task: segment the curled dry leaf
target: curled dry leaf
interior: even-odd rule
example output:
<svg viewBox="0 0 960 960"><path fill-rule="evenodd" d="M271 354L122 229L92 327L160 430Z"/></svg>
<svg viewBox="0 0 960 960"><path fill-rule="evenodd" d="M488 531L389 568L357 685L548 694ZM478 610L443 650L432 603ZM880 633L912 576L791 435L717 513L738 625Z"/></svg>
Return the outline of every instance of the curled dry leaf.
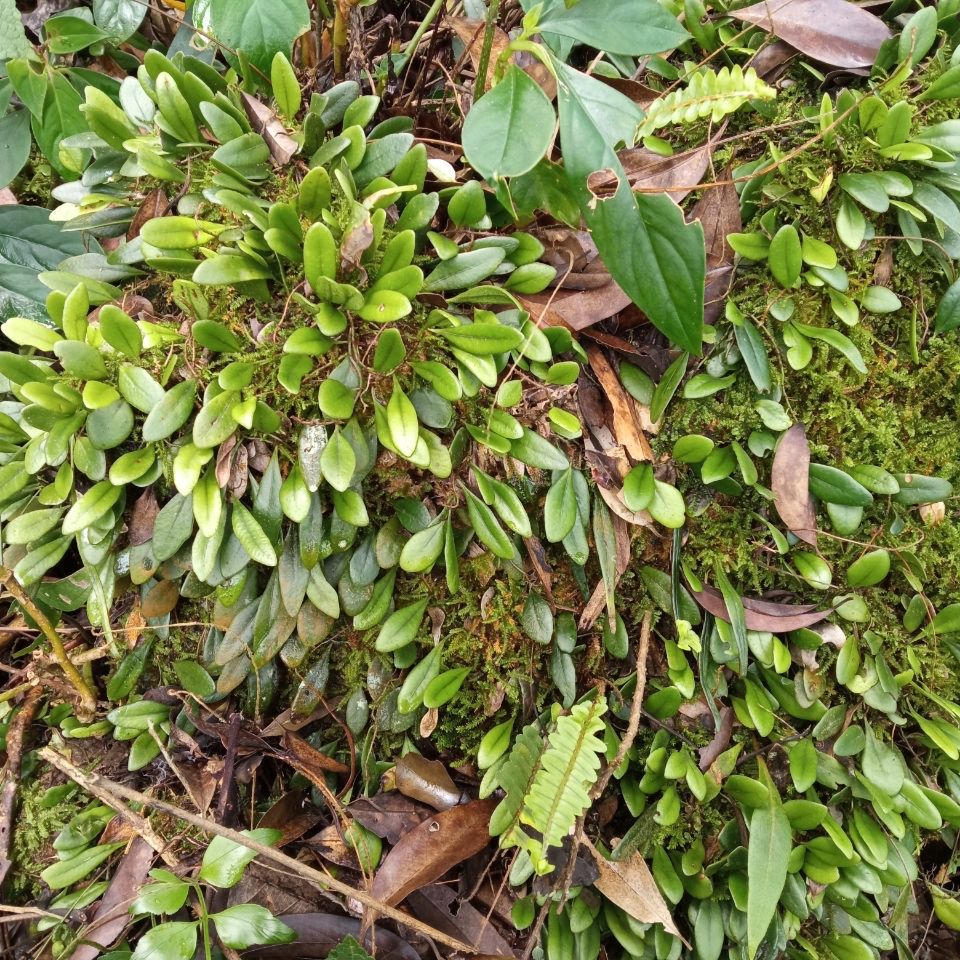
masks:
<svg viewBox="0 0 960 960"><path fill-rule="evenodd" d="M877 16L847 0L766 0L732 12L734 17L760 27L816 60L836 67L855 68L872 66L881 44L891 36L889 29Z"/></svg>
<svg viewBox="0 0 960 960"><path fill-rule="evenodd" d="M611 407L613 420L612 431L630 455L634 462L653 462L653 454L650 445L641 428L636 408L636 401L627 393L613 368L599 347L588 343L586 350L592 371L597 378Z"/></svg>
<svg viewBox="0 0 960 960"><path fill-rule="evenodd" d="M753 67L760 78L772 84L783 74L789 62L798 55L797 50L779 39L766 44L756 52L749 62L749 66Z"/></svg>
<svg viewBox="0 0 960 960"><path fill-rule="evenodd" d="M781 436L772 464L771 486L775 497L775 507L782 520L797 537L813 546L817 543L816 525L813 501L808 488L809 478L810 452L803 424L794 424Z"/></svg>
<svg viewBox="0 0 960 960"><path fill-rule="evenodd" d="M445 885L433 884L412 893L407 900L415 916L437 929L473 946L483 955L509 957L515 956L509 945L490 922L486 916L467 902L459 902L455 890Z"/></svg>
<svg viewBox="0 0 960 960"><path fill-rule="evenodd" d="M310 779L322 778L324 772L349 773L348 767L314 747L305 740L290 731L285 731L281 740L282 750L278 752L278 756Z"/></svg>
<svg viewBox="0 0 960 960"><path fill-rule="evenodd" d="M489 798L457 806L428 818L402 837L386 856L374 880L371 891L372 896L391 906L398 904L412 892L438 879L450 869L482 850L490 841L488 826L490 817L498 801Z"/></svg>
<svg viewBox="0 0 960 960"><path fill-rule="evenodd" d="M592 855L599 871L599 878L593 883L597 890L637 921L644 923L661 923L666 930L680 937L669 908L662 896L642 856L637 851L623 861L608 861L588 839L584 843Z"/></svg>
<svg viewBox="0 0 960 960"><path fill-rule="evenodd" d="M152 540L154 524L159 508L155 493L152 486L147 488L134 504L129 525L129 547L137 546Z"/></svg>
<svg viewBox="0 0 960 960"><path fill-rule="evenodd" d="M264 139L267 144L274 162L279 167L286 166L300 148L295 139L289 135L275 113L268 106L257 99L245 93L240 93L245 112L253 127Z"/></svg>
<svg viewBox="0 0 960 960"><path fill-rule="evenodd" d="M395 769L395 777L397 790L406 796L429 805L440 812L456 805L460 798L460 793L443 763L436 760L430 760L419 754L411 752L403 756L397 763Z"/></svg>
<svg viewBox="0 0 960 960"><path fill-rule="evenodd" d="M727 748L731 739L735 717L733 709L728 706L723 706L720 711L720 722L710 743L699 749L699 767L701 771L706 772Z"/></svg>
<svg viewBox="0 0 960 960"><path fill-rule="evenodd" d="M744 608L746 627L751 630L774 633L786 633L791 631L810 627L828 617L831 610L817 610L808 605L779 604L747 598L742 598ZM729 623L729 617L724 600L720 591L705 584L701 591L690 590L693 597L706 611Z"/></svg>

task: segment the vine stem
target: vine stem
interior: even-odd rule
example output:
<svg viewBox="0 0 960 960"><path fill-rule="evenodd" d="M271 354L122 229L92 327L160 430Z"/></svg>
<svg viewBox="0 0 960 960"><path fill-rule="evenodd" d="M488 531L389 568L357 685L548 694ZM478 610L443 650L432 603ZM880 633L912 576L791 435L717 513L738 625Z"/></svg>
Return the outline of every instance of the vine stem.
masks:
<svg viewBox="0 0 960 960"><path fill-rule="evenodd" d="M332 890L344 896L352 898L371 910L452 949L470 955L481 953L481 948L471 945L438 930L410 915L377 899L365 890L355 888L331 875L315 869L290 857L276 849L209 819L147 795L94 773L86 773L61 754L49 747L39 750L39 756L124 817L140 817L128 808L127 803L136 804L168 815L212 835L221 836L257 853L262 860L273 862L285 870L323 889Z"/></svg>
<svg viewBox="0 0 960 960"><path fill-rule="evenodd" d="M483 44L477 70L477 74L474 87L474 102L478 101L483 95L486 89L486 83L490 57L492 50L494 36L501 0L490 0L487 11Z"/></svg>
<svg viewBox="0 0 960 960"><path fill-rule="evenodd" d="M96 697L73 662L69 659L60 637L48 619L15 579L13 572L7 568L0 566L0 583L34 621L48 642L55 658L80 699L82 712L91 716L96 712Z"/></svg>

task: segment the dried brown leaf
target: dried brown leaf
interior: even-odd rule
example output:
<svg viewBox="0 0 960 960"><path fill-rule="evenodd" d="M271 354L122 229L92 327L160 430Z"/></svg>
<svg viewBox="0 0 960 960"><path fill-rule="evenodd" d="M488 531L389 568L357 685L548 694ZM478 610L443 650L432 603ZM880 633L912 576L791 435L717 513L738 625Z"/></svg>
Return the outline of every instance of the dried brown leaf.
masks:
<svg viewBox="0 0 960 960"><path fill-rule="evenodd" d="M113 875L109 886L100 901L94 921L84 928L84 939L71 956L76 960L95 960L105 948L114 943L123 933L131 919L129 908L145 881L156 856L155 852L145 840L136 837L131 844Z"/></svg>
<svg viewBox="0 0 960 960"><path fill-rule="evenodd" d="M153 219L165 216L170 210L170 203L164 190L158 187L146 196L138 209L131 222L126 235L128 241L136 239L145 223Z"/></svg>
<svg viewBox="0 0 960 960"><path fill-rule="evenodd" d="M608 861L588 839L583 842L592 854L600 874L594 885L598 891L637 921L645 923L661 923L666 930L680 937L669 908L662 896L642 856L637 851L623 861Z"/></svg>
<svg viewBox="0 0 960 960"><path fill-rule="evenodd" d="M721 184L704 192L691 211L690 219L700 221L703 226L706 249L707 274L705 293L705 322L711 324L719 317L733 278L734 252L727 240L728 235L741 231L741 222L739 198L729 170L724 172Z"/></svg>
<svg viewBox="0 0 960 960"><path fill-rule="evenodd" d="M135 502L131 514L128 531L129 543L131 547L140 545L149 541L153 535L154 524L159 508L155 493L151 485Z"/></svg>
<svg viewBox="0 0 960 960"><path fill-rule="evenodd" d="M240 95L247 116L255 130L263 137L269 148L274 163L279 167L285 166L299 150L299 145L287 132L275 113L263 102L245 93Z"/></svg>
<svg viewBox="0 0 960 960"><path fill-rule="evenodd" d="M758 26L818 61L837 67L854 68L872 66L881 44L891 36L889 29L877 16L847 0L765 0L760 3L733 11L733 16Z"/></svg>
<svg viewBox="0 0 960 960"><path fill-rule="evenodd" d="M402 837L384 859L375 877L371 891L372 896L391 906L398 904L412 892L438 879L453 867L484 849L490 841L488 826L490 817L497 803L495 799L489 798L457 806L429 818Z"/></svg>
<svg viewBox="0 0 960 960"><path fill-rule="evenodd" d="M591 367L605 394L612 410L612 431L617 441L623 445L635 462L653 462L653 454L649 443L640 426L635 400L627 393L613 368L599 347L588 344L586 350Z"/></svg>
<svg viewBox="0 0 960 960"><path fill-rule="evenodd" d="M397 763L395 769L396 788L399 792L412 799L425 803L439 811L445 810L456 805L460 798L460 793L443 763L436 760L430 760L417 753L412 752L404 755Z"/></svg>
<svg viewBox="0 0 960 960"><path fill-rule="evenodd" d="M314 747L305 740L290 731L285 731L281 741L282 750L279 756L311 779L321 779L326 772L343 773L350 773L348 767Z"/></svg>
<svg viewBox="0 0 960 960"><path fill-rule="evenodd" d="M427 807L395 791L389 791L369 797L361 797L354 801L345 810L364 827L394 845L406 834L431 815L432 811Z"/></svg>
<svg viewBox="0 0 960 960"><path fill-rule="evenodd" d="M485 915L467 902L459 901L455 890L445 885L433 884L412 893L408 898L409 908L417 918L439 930L475 947L478 951L487 956L515 957L514 952Z"/></svg>
<svg viewBox="0 0 960 960"><path fill-rule="evenodd" d="M142 614L147 620L163 616L175 608L179 599L179 590L176 582L171 580L161 581L151 588L143 599L142 606Z"/></svg>
<svg viewBox="0 0 960 960"><path fill-rule="evenodd" d="M813 626L829 616L831 610L816 610L807 605L774 604L749 598L742 598L747 629L773 633L784 633ZM724 600L719 591L705 584L701 591L691 591L692 596L705 609L716 617L729 622L729 617Z"/></svg>
<svg viewBox="0 0 960 960"><path fill-rule="evenodd" d="M319 913L279 914L278 919L297 932L297 940L292 943L251 947L243 952L244 960L323 960L347 935L357 939L366 950L381 960L420 960L420 956L414 948L399 936L378 926L368 927L361 932L361 921L340 915Z"/></svg>
<svg viewBox="0 0 960 960"><path fill-rule="evenodd" d="M565 326L574 331L578 331L612 317L632 303L629 296L612 280L602 286L594 289L579 291L566 295L557 295L551 299L551 294L540 294L519 298L523 306L539 325Z"/></svg>
<svg viewBox="0 0 960 960"><path fill-rule="evenodd" d="M771 485L775 498L775 507L782 520L797 537L814 546L817 542L816 522L813 501L808 485L809 479L810 451L803 424L798 423L790 427L780 439L772 464Z"/></svg>

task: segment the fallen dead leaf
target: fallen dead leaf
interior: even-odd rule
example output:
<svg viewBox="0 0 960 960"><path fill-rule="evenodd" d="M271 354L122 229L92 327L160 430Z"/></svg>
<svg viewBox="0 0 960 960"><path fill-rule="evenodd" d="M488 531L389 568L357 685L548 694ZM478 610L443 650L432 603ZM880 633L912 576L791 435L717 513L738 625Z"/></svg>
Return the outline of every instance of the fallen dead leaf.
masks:
<svg viewBox="0 0 960 960"><path fill-rule="evenodd" d="M775 498L775 507L782 520L797 537L814 546L817 542L816 522L813 501L808 488L809 476L810 452L803 424L798 423L790 427L782 436L777 447L772 464L771 485Z"/></svg>
<svg viewBox="0 0 960 960"><path fill-rule="evenodd" d="M585 839L583 843L592 854L599 871L599 878L593 883L597 890L637 921L645 923L661 923L666 930L682 938L674 922L669 908L663 898L642 856L637 851L623 861L610 861L601 855L591 841Z"/></svg>
<svg viewBox="0 0 960 960"><path fill-rule="evenodd" d="M287 132L275 113L268 106L257 99L245 93L241 93L240 96L246 113L253 127L266 141L275 164L279 167L285 166L299 150L299 145Z"/></svg>
<svg viewBox="0 0 960 960"><path fill-rule="evenodd" d="M395 778L397 790L407 797L427 804L440 812L456 805L460 798L460 794L444 764L436 760L430 760L413 751L402 756L395 766Z"/></svg>
<svg viewBox="0 0 960 960"><path fill-rule="evenodd" d="M371 890L372 896L391 906L398 904L412 892L438 879L453 867L484 849L490 841L488 826L490 817L498 801L489 798L457 806L428 818L402 837L386 856L375 877Z"/></svg>
<svg viewBox="0 0 960 960"><path fill-rule="evenodd" d="M340 915L321 913L279 914L278 919L297 932L297 939L294 943L252 947L242 952L245 960L301 960L321 960L348 936L358 940L364 948L380 960L420 960L420 956L414 948L399 936L378 926L369 927L362 932L360 920Z"/></svg>
<svg viewBox="0 0 960 960"><path fill-rule="evenodd" d="M128 528L128 540L131 547L140 545L149 541L153 535L154 524L159 508L155 493L152 486L147 488L144 492L134 503Z"/></svg>
<svg viewBox="0 0 960 960"><path fill-rule="evenodd" d="M281 740L282 750L277 754L292 766L310 779L322 779L324 773L328 772L341 773L350 773L348 767L314 747L305 740L290 731L285 731Z"/></svg>
<svg viewBox="0 0 960 960"><path fill-rule="evenodd" d="M609 282L598 288L573 292L567 295L538 294L519 298L522 305L540 326L565 326L575 332L610 318L632 304L631 298L613 281Z"/></svg>
<svg viewBox="0 0 960 960"><path fill-rule="evenodd" d="M165 191L161 188L157 188L146 196L133 218L126 234L126 238L129 242L138 236L145 223L153 219L165 216L170 210L170 204Z"/></svg>
<svg viewBox="0 0 960 960"><path fill-rule="evenodd" d="M401 837L410 832L418 825L431 815L432 811L424 805L395 791L388 791L369 797L360 797L346 807L346 812L367 829L394 845L398 843Z"/></svg>
<svg viewBox="0 0 960 960"><path fill-rule="evenodd" d="M143 599L142 604L142 614L147 620L163 616L175 608L180 597L177 582L170 580L165 580L158 583L150 589Z"/></svg>
<svg viewBox="0 0 960 960"><path fill-rule="evenodd" d="M515 957L509 945L485 916L468 902L460 901L454 888L439 884L432 884L410 894L408 898L408 905L416 917L437 929L473 946L480 952L488 956Z"/></svg>
<svg viewBox="0 0 960 960"><path fill-rule="evenodd" d="M703 226L706 251L707 275L706 281L704 321L712 325L720 315L733 278L734 266L734 252L727 240L728 235L741 231L741 222L739 198L731 178L731 174L728 169L723 175L721 185L707 190L694 206L690 215L690 220L699 220Z"/></svg>
<svg viewBox="0 0 960 960"><path fill-rule="evenodd" d="M872 66L881 44L891 36L890 30L877 16L847 0L766 0L762 2L733 11L732 16L760 27L818 61L837 67L855 68Z"/></svg>
<svg viewBox="0 0 960 960"><path fill-rule="evenodd" d="M784 633L813 626L829 616L831 610L817 610L809 605L778 604L742 597L747 628L751 630L774 633ZM701 606L716 617L729 622L729 616L721 592L705 584L701 591L691 590L691 595Z"/></svg>
<svg viewBox="0 0 960 960"><path fill-rule="evenodd" d="M618 376L600 348L588 343L585 347L592 371L598 380L611 407L613 419L611 427L614 435L625 448L635 463L653 461L652 449L640 426L635 400L624 389Z"/></svg>

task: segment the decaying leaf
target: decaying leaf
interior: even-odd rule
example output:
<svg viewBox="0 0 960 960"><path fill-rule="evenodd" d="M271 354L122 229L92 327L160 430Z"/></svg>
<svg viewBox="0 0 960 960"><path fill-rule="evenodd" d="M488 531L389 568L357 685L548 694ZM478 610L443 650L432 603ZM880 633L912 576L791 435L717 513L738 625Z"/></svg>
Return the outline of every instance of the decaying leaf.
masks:
<svg viewBox="0 0 960 960"><path fill-rule="evenodd" d="M639 922L661 923L668 932L680 937L669 908L664 900L648 867L640 854L636 851L627 859L620 861L608 861L588 839L583 842L593 856L600 874L594 885L602 894Z"/></svg>
<svg viewBox="0 0 960 960"><path fill-rule="evenodd" d="M287 132L275 113L263 102L245 93L240 95L247 116L256 131L261 134L267 144L275 164L279 167L285 166L299 150L299 145Z"/></svg>
<svg viewBox="0 0 960 960"><path fill-rule="evenodd" d="M128 241L136 238L145 223L156 218L165 216L170 210L169 200L164 190L158 187L146 196L133 218L127 231L126 237Z"/></svg>
<svg viewBox="0 0 960 960"><path fill-rule="evenodd" d="M862 7L847 0L765 0L733 12L735 17L758 26L817 60L836 67L854 68L872 66L882 43L891 36L889 29L878 17Z"/></svg>
<svg viewBox="0 0 960 960"><path fill-rule="evenodd" d="M814 505L808 488L809 476L810 452L803 424L798 423L790 427L781 437L772 463L771 486L775 496L775 506L780 517L791 531L800 539L815 546L817 539Z"/></svg>
<svg viewBox="0 0 960 960"><path fill-rule="evenodd" d="M784 633L812 626L829 616L832 610L816 610L813 605L797 605L773 603L749 598L742 598L746 623L746 627L751 630L774 633ZM723 620L729 622L729 616L721 592L705 584L701 591L691 590L692 596L704 609Z"/></svg>
<svg viewBox="0 0 960 960"><path fill-rule="evenodd" d="M612 410L613 421L612 426L613 433L628 452L635 462L653 462L652 450L641 428L636 409L636 402L624 389L620 380L602 351L591 343L585 347L591 368L601 385Z"/></svg>
<svg viewBox="0 0 960 960"><path fill-rule="evenodd" d="M369 797L361 797L354 801L345 810L364 827L387 841L392 845L396 845L402 836L409 833L418 825L431 815L431 809L395 791L388 791Z"/></svg>
<svg viewBox="0 0 960 960"><path fill-rule="evenodd" d="M720 315L733 278L734 266L734 252L727 240L728 235L741 231L741 222L739 197L731 178L731 173L728 169L723 173L720 185L706 190L691 212L690 218L699 220L703 224L707 263L707 276L705 294L705 323L713 324Z"/></svg>
<svg viewBox="0 0 960 960"><path fill-rule="evenodd" d="M321 913L281 914L278 919L297 933L297 939L294 943L252 947L244 951L243 955L246 960L291 960L295 958L309 958L319 960L328 956L331 950L349 936L358 940L365 949L380 960L421 960L417 951L403 939L392 932L376 926L361 931L361 921L340 915Z"/></svg>
<svg viewBox="0 0 960 960"><path fill-rule="evenodd" d="M440 884L432 884L410 894L408 901L411 909L417 917L437 929L473 946L482 954L488 956L515 957L514 952L485 915L467 902L459 902L454 888Z"/></svg>
<svg viewBox="0 0 960 960"><path fill-rule="evenodd" d="M350 768L315 748L305 740L290 731L286 731L281 740L282 750L278 755L296 769L311 779L322 778L324 772L348 773Z"/></svg>
<svg viewBox="0 0 960 960"><path fill-rule="evenodd" d="M411 752L403 756L397 763L395 769L396 786L401 793L410 798L427 804L439 811L445 810L459 803L460 793L443 763L436 760L430 760L417 753Z"/></svg>
<svg viewBox="0 0 960 960"><path fill-rule="evenodd" d="M485 799L454 807L427 819L401 838L384 859L375 877L371 892L374 897L390 905L397 905L410 893L438 879L450 869L479 852L490 842L488 826L490 817L498 801L494 799Z"/></svg>
<svg viewBox="0 0 960 960"><path fill-rule="evenodd" d="M558 295L551 300L551 295L541 294L519 298L524 307L539 325L565 326L574 331L578 331L610 318L629 306L633 302L613 280L600 287L574 292L568 295Z"/></svg>

